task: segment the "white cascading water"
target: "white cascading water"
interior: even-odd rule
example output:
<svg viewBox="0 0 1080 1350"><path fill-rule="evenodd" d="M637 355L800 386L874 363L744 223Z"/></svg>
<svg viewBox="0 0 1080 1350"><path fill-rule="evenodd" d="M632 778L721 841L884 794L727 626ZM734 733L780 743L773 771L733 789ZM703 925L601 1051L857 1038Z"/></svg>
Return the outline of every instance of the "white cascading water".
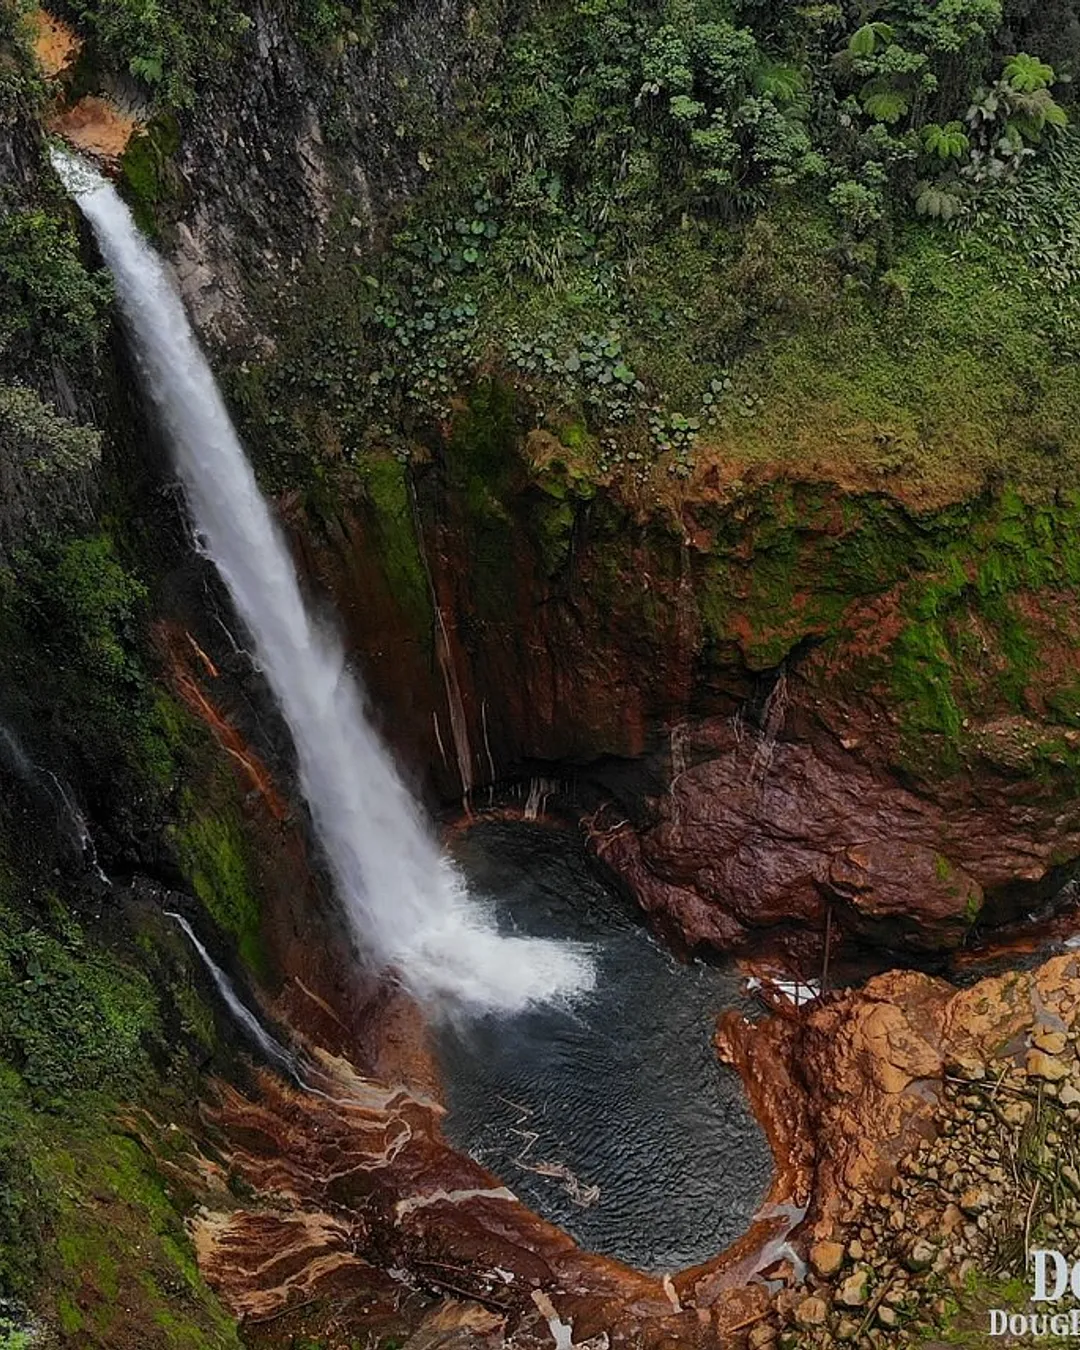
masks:
<svg viewBox="0 0 1080 1350"><path fill-rule="evenodd" d="M509 1012L591 988L595 975L586 953L570 945L498 934L494 921L469 897L461 878L440 850L365 714L360 693L336 637L317 626L306 610L290 555L262 496L210 370L162 262L144 240L116 190L89 164L59 147L52 152L54 166L91 225L113 280L146 388L163 423L201 543L223 577L237 611L251 633L261 665L291 732L301 784L334 881L363 955L379 968L390 969L415 996L481 1010Z"/></svg>
<svg viewBox="0 0 1080 1350"><path fill-rule="evenodd" d="M181 915L173 911L164 911L165 916L173 920L183 931L207 969L217 990L232 1016L245 1030L267 1059L285 1069L294 1077L299 1077L295 1057L263 1028L258 1019L237 996L228 978L212 959L187 920Z"/></svg>

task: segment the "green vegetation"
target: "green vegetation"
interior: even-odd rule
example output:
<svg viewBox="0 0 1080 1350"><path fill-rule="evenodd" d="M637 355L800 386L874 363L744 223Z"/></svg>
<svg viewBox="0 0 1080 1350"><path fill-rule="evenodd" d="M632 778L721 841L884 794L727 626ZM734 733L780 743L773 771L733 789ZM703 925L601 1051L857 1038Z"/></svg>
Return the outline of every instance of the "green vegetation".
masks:
<svg viewBox="0 0 1080 1350"><path fill-rule="evenodd" d="M45 537L13 554L9 570L0 573L0 675L25 704L48 708L53 733L85 762L91 781L99 781L108 794L120 794L124 789L161 796L174 776L180 728L160 692L154 688L144 664L146 590L122 564L109 534L69 538Z"/></svg>
<svg viewBox="0 0 1080 1350"><path fill-rule="evenodd" d="M197 895L219 928L236 939L240 957L249 970L257 974L264 974L266 962L260 935L260 913L250 877L246 846L240 820L231 801L231 781L221 774L208 799L197 806L192 794L185 794L179 822L170 831L179 862Z"/></svg>
<svg viewBox="0 0 1080 1350"><path fill-rule="evenodd" d="M731 503L694 509L699 525L710 532L708 550L690 555L692 589L707 658L763 670L774 667L809 640L821 645L831 696L880 699L893 718L897 737L889 747L913 773L934 775L955 770L962 761L986 757L1011 774L1052 776L1064 787L1080 765L1076 667L1080 644L1080 496L1061 493L1057 502L1030 503L1008 489L945 509L914 513L882 494L853 494L823 485L781 480L741 491ZM615 625L629 624L659 650L686 575L678 535L659 524L649 532L650 593L626 585L636 568L625 517L614 516L599 497L579 546L579 569ZM552 556L547 515L530 506L530 535L543 558L564 566L567 554ZM575 516L572 509L555 538L567 540ZM545 484L554 474L537 468L537 480Z"/></svg>
<svg viewBox="0 0 1080 1350"><path fill-rule="evenodd" d="M983 512L958 513L950 532L916 558L912 576L904 580L899 605L906 623L890 650L879 677L890 680L891 691L903 713L911 750L916 759L927 750L926 737L940 738L939 756L944 762L968 741L963 731L970 721L994 712L1010 712L1068 726L1076 723L1053 697L1058 684L1072 681L1070 656L1064 671L1042 666L1042 647L1065 641L1069 649L1080 647L1080 634L1062 630L1059 622L1023 601L1041 591L1074 595L1080 587L1080 554L1075 543L1080 510L1075 500L1055 508L1027 506L1013 494L1006 494ZM1060 747L1047 743L1046 755L1061 762Z"/></svg>
<svg viewBox="0 0 1080 1350"><path fill-rule="evenodd" d="M197 80L209 81L225 72L238 38L251 27L251 17L233 0L69 0L64 7L90 40L86 59L136 78L160 107L171 110L191 106Z"/></svg>
<svg viewBox="0 0 1080 1350"><path fill-rule="evenodd" d="M0 1055L17 1066L25 1083L47 1097L60 1095L73 1088L110 1086L114 1092L134 1083L149 1068L144 1046L161 1034L147 977L88 949L81 929L70 925L61 939L34 927L0 935Z"/></svg>
<svg viewBox="0 0 1080 1350"><path fill-rule="evenodd" d="M63 1114L40 1111L27 1096L17 1076L0 1064L0 1226L0 1295L10 1299L28 1295L36 1283L45 1293L40 1309L62 1334L62 1344L95 1345L122 1343L134 1336L178 1350L215 1350L239 1345L234 1326L200 1276L180 1214L146 1152L121 1129L112 1100L97 1094L69 1094ZM18 1325L0 1323L0 1345L9 1350L21 1345Z"/></svg>
<svg viewBox="0 0 1080 1350"><path fill-rule="evenodd" d="M83 471L97 464L100 457L100 433L94 428L78 424L59 414L27 386L0 384L0 442L10 462L17 457L35 474L50 479Z"/></svg>
<svg viewBox="0 0 1080 1350"><path fill-rule="evenodd" d="M0 125L11 126L22 112L39 104L44 91L44 83L32 62L27 59L29 32L24 18L30 7L29 0L9 0L0 9Z"/></svg>
<svg viewBox="0 0 1080 1350"><path fill-rule="evenodd" d="M190 1146L186 1133L195 1081L195 1057L217 1049L216 1040L192 1039L184 1024L193 1020L213 1028L209 1012L191 986L190 954L152 911L79 922L79 890L52 868L49 822L29 825L18 815L14 796L0 800L0 1310L0 1346L19 1346L26 1327L17 1310L32 1309L34 1322L56 1330L63 1345L125 1344L134 1340L189 1350L236 1345L235 1329L199 1276L182 1218L188 1200L181 1187L163 1182L154 1157L136 1138L152 1138L155 1155L181 1160ZM158 1113L180 1127L156 1137ZM183 987L187 1012L175 1006L168 990ZM167 1321L175 1334L149 1341Z"/></svg>
<svg viewBox="0 0 1080 1350"><path fill-rule="evenodd" d="M308 259L294 289L265 297L278 343L275 357L243 366L231 390L274 483L308 481L387 452L406 458L442 434L479 376L495 372L515 389L520 425L580 423L592 448L591 475L658 489L710 465L784 464L940 501L966 496L1007 475L1041 493L1077 463L1077 224L1080 200L1080 143L1065 126L1064 98L1078 55L1045 23L996 0L967 0L945 7L898 0L867 14L837 5L787 8L688 0L633 5L624 0L566 0L526 10L475 40L500 46L493 74L460 89L460 118L419 132L430 181L377 258L363 256L362 205L341 197L324 257Z"/></svg>
<svg viewBox="0 0 1080 1350"><path fill-rule="evenodd" d="M153 119L147 127L133 136L120 161L128 198L140 227L150 235L156 232L154 208L175 194L175 187L170 177L170 159L180 146L180 131L176 118L170 112Z"/></svg>
<svg viewBox="0 0 1080 1350"><path fill-rule="evenodd" d="M417 632L431 631L431 599L429 582L417 535L417 519L406 466L399 457L386 456L365 458L359 469L367 497L372 507L380 540L379 555L387 580L395 599L408 616Z"/></svg>
<svg viewBox="0 0 1080 1350"><path fill-rule="evenodd" d="M197 1082L194 1065L220 1053L211 1012L197 992L187 950L118 889L101 905L88 878L75 876L67 823L50 809L48 769L13 775L8 764L0 797L0 1349L25 1350L43 1340L60 1345L154 1344L176 1350L217 1350L238 1345L234 1327L198 1274L183 1222L188 1196L167 1192L152 1156L133 1136L154 1131L142 1102L182 1127L153 1147L182 1153ZM102 523L101 451L105 421L90 421L103 405L112 296L106 274L86 266L75 212L45 172L33 122L45 90L27 60L22 0L0 6L0 179L0 622L0 700L5 725L17 724L35 761L55 769L127 862L155 849L189 725L149 672L147 593L116 522Z"/></svg>
<svg viewBox="0 0 1080 1350"><path fill-rule="evenodd" d="M32 371L56 359L84 369L93 360L102 336L112 290L106 274L88 272L81 259L77 239L70 225L43 209L8 210L0 193L0 293L5 298L0 314L0 357Z"/></svg>
<svg viewBox="0 0 1080 1350"><path fill-rule="evenodd" d="M114 71L136 79L156 112L167 115L193 107L201 90L224 81L254 23L254 6L247 0L64 0L62 7L88 41L83 66ZM321 62L339 56L348 45L371 43L386 0L359 0L351 6L338 0L281 0L291 30L308 54Z"/></svg>

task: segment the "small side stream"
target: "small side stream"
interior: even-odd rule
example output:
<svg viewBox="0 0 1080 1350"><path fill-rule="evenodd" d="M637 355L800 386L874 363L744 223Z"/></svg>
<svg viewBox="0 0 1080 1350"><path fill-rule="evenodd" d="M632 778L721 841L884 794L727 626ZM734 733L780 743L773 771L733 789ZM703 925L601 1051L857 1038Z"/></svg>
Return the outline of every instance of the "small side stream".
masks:
<svg viewBox="0 0 1080 1350"><path fill-rule="evenodd" d="M521 822L480 822L460 837L455 850L476 898L489 898L504 929L528 935L584 941L594 946L598 969L596 990L571 1008L547 1007L508 1018L494 1017L442 1027L439 1049L449 1114L445 1130L453 1143L500 1177L526 1204L573 1236L583 1247L653 1272L679 1269L713 1256L745 1230L767 1192L772 1162L766 1139L752 1116L737 1074L718 1062L711 1040L718 1012L745 1003L735 969L679 962L643 928L631 904L596 877L574 832Z"/></svg>

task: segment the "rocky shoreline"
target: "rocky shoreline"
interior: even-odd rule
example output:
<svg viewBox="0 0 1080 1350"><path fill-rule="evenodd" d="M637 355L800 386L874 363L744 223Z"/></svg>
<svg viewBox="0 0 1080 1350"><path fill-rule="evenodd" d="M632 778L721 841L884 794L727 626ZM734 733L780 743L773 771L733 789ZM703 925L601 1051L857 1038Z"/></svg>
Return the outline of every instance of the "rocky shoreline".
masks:
<svg viewBox="0 0 1080 1350"><path fill-rule="evenodd" d="M750 1026L728 1019L717 1037L722 1054L740 1063L776 1142L787 1148L789 1183L810 1185L810 1209L801 1244L808 1261L802 1273L785 1261L762 1273L780 1283L769 1309L746 1333L750 1350L821 1350L835 1346L882 1347L988 1343L991 1308L1045 1315L1068 1305L1028 1305L1031 1251L1040 1247L1072 1253L1080 1239L1080 1055L1080 982L1076 958L1059 955L1034 971L984 980L970 989L950 992L941 982L897 971L795 1014ZM777 1119L778 1098L753 1087L771 1055L802 1089L795 1111Z"/></svg>

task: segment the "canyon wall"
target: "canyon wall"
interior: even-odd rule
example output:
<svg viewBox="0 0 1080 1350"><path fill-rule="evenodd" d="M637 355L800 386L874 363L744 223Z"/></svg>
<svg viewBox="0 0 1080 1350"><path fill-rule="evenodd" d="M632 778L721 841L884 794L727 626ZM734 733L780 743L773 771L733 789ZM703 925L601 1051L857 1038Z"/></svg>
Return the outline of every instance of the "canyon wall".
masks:
<svg viewBox="0 0 1080 1350"><path fill-rule="evenodd" d="M192 1326L228 1345L236 1333L188 1257L179 1215L192 1193L159 1203L160 1176L211 1175L217 1205L275 1171L289 1139L310 1150L313 1250L340 1252L357 1236L322 1225L321 1146L292 1127L298 1104L288 1093L261 1117L242 1049L213 1016L212 990L160 910L179 904L250 999L386 1081L432 1086L416 1017L356 972L293 783L292 752L222 591L194 543L136 384L95 251L45 165L42 125L87 93L109 99L141 128L112 165L142 222L169 258L311 590L343 630L384 732L429 806L450 811L550 778L583 816L597 857L628 884L660 932L681 948L757 949L775 939L785 954L817 962L826 930L926 956L964 944L972 931L1054 903L1080 856L1074 784L1078 761L1078 498L1055 439L1034 428L1037 472L974 468L959 451L951 474L919 477L905 458L915 441L873 415L798 426L806 455L750 454L757 403L745 395L746 436L701 427L692 455L608 334L558 362L596 367L597 388L633 389L654 442L534 375L556 362L526 293L516 354L473 345L467 303L441 304L467 249L423 233L426 196L478 140L469 95L498 67L511 14L442 3L357 11L355 28L313 33L291 7L244 5L182 72L185 86L138 78L82 23L85 46L56 86L43 86L6 28L2 48L20 89L1 88L2 277L17 321L2 329L1 712L36 770L5 760L3 976L21 1003L0 1009L0 1048L16 1070L0 1101L24 1142L0 1159L20 1193L44 1175L48 1221L10 1282L22 1294L46 1273L44 1314L69 1337L116 1344L161 1325L178 1279ZM769 323L791 320L777 235L751 231L740 286L768 299ZM696 1321L662 1285L600 1271L597 1299L643 1300L658 1341ZM266 1231L242 1206L202 1232L212 1269L255 1259ZM194 1106L213 1075L223 1084L215 1111L248 1146L234 1146L239 1173L201 1158L208 1125ZM186 1138L175 1159L131 1103L157 1095ZM154 1290L127 1273L117 1295L118 1245L153 1243ZM430 1103L392 1110L448 1168ZM493 205L480 193L446 233L486 242ZM402 283L423 293L401 309L390 262L417 255L434 276ZM61 799L69 791L115 890L96 879ZM91 1158L79 1215L65 1211L65 1157ZM576 1279L575 1258L546 1230L536 1241ZM70 1074L85 1118L56 1111ZM45 1238L77 1228L66 1265ZM448 1239L419 1212L428 1257ZM603 1331L610 1308L588 1306L588 1330ZM428 321L447 347L418 351ZM406 337L374 360L374 335ZM71 1044L63 1017L96 1035ZM1015 416L1035 419L1033 387ZM131 1316L106 1326L112 1304Z"/></svg>

